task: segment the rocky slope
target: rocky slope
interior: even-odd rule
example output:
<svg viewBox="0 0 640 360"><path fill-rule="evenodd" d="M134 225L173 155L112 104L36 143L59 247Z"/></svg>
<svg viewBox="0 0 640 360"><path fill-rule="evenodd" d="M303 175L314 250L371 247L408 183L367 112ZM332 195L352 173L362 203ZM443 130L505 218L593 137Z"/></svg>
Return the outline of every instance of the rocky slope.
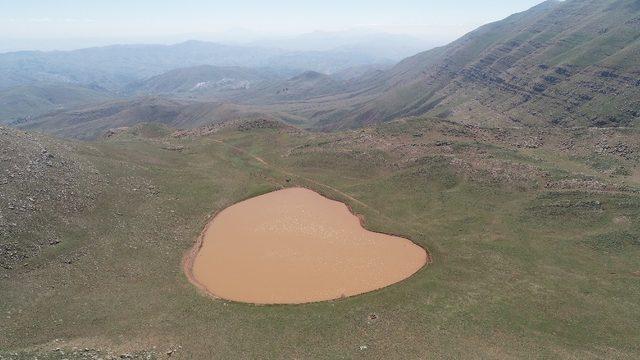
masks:
<svg viewBox="0 0 640 360"><path fill-rule="evenodd" d="M268 74L246 69L201 67L178 70L136 84L140 91L179 99L135 99L97 109L90 107L76 111L59 112L40 117L22 126L68 136L93 138L107 129L144 122L158 122L171 126L189 128L232 119L228 117L249 114L285 119L288 123L326 130L358 127L413 116L425 116L485 127L553 126L568 127L628 127L640 124L640 6L637 0L549 0L529 10L477 29L449 45L416 55L385 71L366 71L358 78L333 77L314 71L283 79L271 79ZM217 113L221 103L234 108L234 112ZM199 105L185 104L185 99L198 100Z"/></svg>
<svg viewBox="0 0 640 360"><path fill-rule="evenodd" d="M353 101L349 112L341 120L332 114L324 114L319 118L321 127L330 128L348 127L390 120L398 117L427 114L473 124L501 126L508 125L627 126L637 122L640 116L640 3L634 0L568 0L563 2L550 0L522 13L513 15L501 21L484 26L447 46L422 53L405 60L390 70L359 85L366 93L375 94L374 100Z"/></svg>
<svg viewBox="0 0 640 360"><path fill-rule="evenodd" d="M8 128L0 127L0 240L0 269L8 270L17 266L28 267L30 260L33 256L59 246L64 246L62 233L73 229L72 219L79 214L95 206L95 200L101 191L102 177L92 165L78 155L76 145L45 137Z"/></svg>

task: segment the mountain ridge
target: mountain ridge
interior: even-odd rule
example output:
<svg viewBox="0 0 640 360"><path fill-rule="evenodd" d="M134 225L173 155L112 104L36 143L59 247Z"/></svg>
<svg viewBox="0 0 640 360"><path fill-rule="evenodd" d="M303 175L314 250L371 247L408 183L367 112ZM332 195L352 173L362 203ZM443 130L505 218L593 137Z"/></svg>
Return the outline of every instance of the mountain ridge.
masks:
<svg viewBox="0 0 640 360"><path fill-rule="evenodd" d="M70 51L25 51L0 54L0 89L44 81L53 81L68 82L83 85L98 83L109 90L116 91L130 83L161 74L176 68L203 65L285 69L301 71L310 70L322 72L334 72L353 66L373 64L390 61L354 51L289 51L271 48L230 45L193 40L171 45L155 45L151 44L133 45L115 45L82 49Z"/></svg>
<svg viewBox="0 0 640 360"><path fill-rule="evenodd" d="M640 7L636 0L548 0L528 10L480 27L448 45L417 54L402 61L390 69L364 71L354 78L341 74L333 77L314 70L300 71L298 76L257 81L255 86L241 86L243 82L230 82L231 89L219 88L191 90L199 83L207 84L207 76L194 76L183 88L175 87L182 79L171 79L171 74L187 73L193 69L173 70L155 78L166 78L169 91L151 92L142 94L204 102L232 104L245 112L264 115L283 114L303 127L326 131L360 127L407 117L424 116L484 127L556 126L567 127L621 127L638 126L640 117ZM236 70L253 76L264 77L253 70ZM194 119L188 126L202 123L204 119Z"/></svg>
<svg viewBox="0 0 640 360"><path fill-rule="evenodd" d="M381 93L374 100L356 104L342 123L336 123L330 119L318 119L322 128L335 128L359 126L405 116L430 115L450 118L469 123L495 126L546 125L554 124L593 126L628 124L638 118L628 105L624 111L597 111L593 103L604 104L614 91L587 100L588 94L570 92L571 87L578 88L589 86L599 88L614 87L620 89L624 99L619 104L629 103L637 104L639 89L633 80L640 68L638 57L623 58L618 52L637 55L640 48L640 11L635 0L590 1L568 0L563 2L551 0L495 23L485 25L448 45L418 54L403 61L370 83L375 92ZM483 118L498 118L494 123L482 121ZM631 84L629 89L625 84L621 80ZM618 117L608 120L607 115ZM603 48L602 43L610 44Z"/></svg>

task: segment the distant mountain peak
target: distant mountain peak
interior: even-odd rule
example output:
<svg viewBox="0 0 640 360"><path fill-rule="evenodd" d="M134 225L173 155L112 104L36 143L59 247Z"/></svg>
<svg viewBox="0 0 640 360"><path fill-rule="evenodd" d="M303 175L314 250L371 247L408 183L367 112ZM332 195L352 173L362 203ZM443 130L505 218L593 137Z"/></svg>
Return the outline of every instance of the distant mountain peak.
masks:
<svg viewBox="0 0 640 360"><path fill-rule="evenodd" d="M316 71L306 71L290 79L293 81L300 80L313 80L325 78L331 78L327 75Z"/></svg>

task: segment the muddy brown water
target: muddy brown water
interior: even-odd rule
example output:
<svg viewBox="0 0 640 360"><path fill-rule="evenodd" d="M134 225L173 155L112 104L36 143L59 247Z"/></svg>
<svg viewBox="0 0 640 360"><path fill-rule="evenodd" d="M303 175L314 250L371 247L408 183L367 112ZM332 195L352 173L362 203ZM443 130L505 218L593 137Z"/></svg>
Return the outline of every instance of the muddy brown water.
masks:
<svg viewBox="0 0 640 360"><path fill-rule="evenodd" d="M192 263L191 273L194 281L212 295L221 298L240 302L260 304L296 304L330 300L361 294L388 286L411 276L427 263L428 255L424 249L407 239L368 231L362 227L359 218L351 213L345 204L331 200L307 189L301 188L291 188L259 196L236 204L220 212L211 222L203 234L201 246Z"/></svg>

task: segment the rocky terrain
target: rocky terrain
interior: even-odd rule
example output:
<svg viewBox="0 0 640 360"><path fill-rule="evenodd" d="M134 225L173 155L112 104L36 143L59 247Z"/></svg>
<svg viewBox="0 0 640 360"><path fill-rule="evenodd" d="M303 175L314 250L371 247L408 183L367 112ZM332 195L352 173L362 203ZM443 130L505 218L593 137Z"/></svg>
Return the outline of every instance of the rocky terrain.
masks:
<svg viewBox="0 0 640 360"><path fill-rule="evenodd" d="M640 162L640 134L637 130L593 129L574 130L570 131L563 129L512 128L494 129L460 124L443 120L423 118L391 122L387 125L329 135L316 146L313 142L292 150L293 154L316 153L332 155L357 151L366 154L378 151L393 155L385 162L390 169L400 169L414 166L428 159L437 159L451 165L458 173L471 181L493 181L503 186L542 190L626 191L636 193L639 189L637 180L628 183ZM560 158L582 167L573 174L556 172L549 170Z"/></svg>
<svg viewBox="0 0 640 360"><path fill-rule="evenodd" d="M300 54L271 49L256 50L193 42L170 46L121 46L65 52L0 54L0 88L20 85L0 93L4 115L33 107L33 114L7 116L12 127L0 127L0 359L325 358L450 358L639 359L640 353L640 200L640 53L640 3L636 0L551 0L475 31L446 46L413 56L392 67L378 68L346 54ZM213 215L243 200L287 187L305 187L346 204L368 230L401 236L428 250L431 264L402 283L352 298L295 306L254 306L204 296L183 273L186 256ZM288 69L261 68L285 63Z"/></svg>
<svg viewBox="0 0 640 360"><path fill-rule="evenodd" d="M638 122L640 102L639 64L640 8L635 0L576 0L562 1L549 0L529 10L477 29L447 46L428 51L409 58L373 79L368 79L359 85L360 90L376 95L371 99L345 99L354 109L347 113L340 109L335 112L343 115L341 120L337 115L323 114L317 118L324 127L335 128L387 121L404 116L427 114L465 123L484 126L632 126Z"/></svg>
<svg viewBox="0 0 640 360"><path fill-rule="evenodd" d="M529 10L481 27L448 45L415 55L388 69L363 71L354 69L360 75L348 77L343 72L332 76L316 71L298 71L251 68L199 66L173 70L153 77L130 82L125 88L131 107L150 100L136 96L163 95L158 109L146 107L135 115L145 121L167 122L161 110L167 103L198 100L200 109L172 124L177 127L194 128L209 122L224 121L228 116L213 115L203 108L216 108L222 104L244 114L251 113L280 119L293 125L324 130L355 128L412 116L425 116L483 127L634 127L638 125L640 102L639 25L640 11L635 0L549 0ZM104 124L112 121L114 127L131 125L112 112L96 112L93 105L71 111L60 111L30 119L20 125L26 128L54 132L58 135L77 137L79 133L101 132L110 127ZM182 114L184 110L174 110L173 114ZM78 112L93 114L79 117Z"/></svg>
<svg viewBox="0 0 640 360"><path fill-rule="evenodd" d="M96 200L100 193L104 179L92 165L75 154L79 149L75 144L62 142L45 137L8 128L0 127L0 189L0 236L3 240L0 244L0 267L5 270L17 267L28 267L31 258L50 248L61 246L66 231L73 226L73 219L96 205Z"/></svg>
<svg viewBox="0 0 640 360"><path fill-rule="evenodd" d="M572 357L635 358L637 353L637 274L640 154L637 129L487 128L419 116L355 130L324 133L301 130L272 119L244 119L178 131L150 122L112 130L95 142L73 142L2 128L0 227L2 238L0 281L0 314L8 321L0 337L2 359L208 358L213 351L222 358L236 358L239 346L251 357L322 357L326 354L396 358L410 349L419 356L502 352L524 356L544 345L550 355L568 354ZM434 263L404 283L357 298L297 307L255 307L203 297L183 275L181 261L213 213L247 197L289 186L303 186L346 203L363 216L367 229L406 236L429 250ZM482 334L489 322L511 341L492 341L494 334ZM576 323L564 322L562 312L569 312ZM202 336L193 336L194 326Z"/></svg>

